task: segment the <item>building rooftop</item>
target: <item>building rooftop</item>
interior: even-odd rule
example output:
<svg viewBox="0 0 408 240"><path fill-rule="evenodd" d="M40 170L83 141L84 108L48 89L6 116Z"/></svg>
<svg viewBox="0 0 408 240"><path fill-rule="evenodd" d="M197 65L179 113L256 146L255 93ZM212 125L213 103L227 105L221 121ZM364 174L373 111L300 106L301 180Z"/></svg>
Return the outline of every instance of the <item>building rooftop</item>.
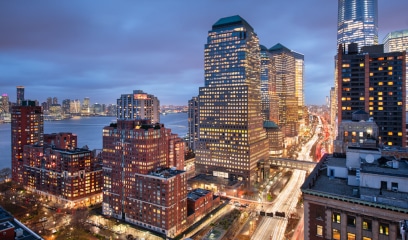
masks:
<svg viewBox="0 0 408 240"><path fill-rule="evenodd" d="M159 169L155 171L149 173L147 176L152 176L167 179L173 177L182 173L186 173L184 172L186 171L178 170L175 168L166 168L162 169Z"/></svg>
<svg viewBox="0 0 408 240"><path fill-rule="evenodd" d="M188 193L187 198L191 200L195 201L204 196L208 194L209 192L210 194L210 191L205 189L197 188L198 189L193 189L192 191Z"/></svg>
<svg viewBox="0 0 408 240"><path fill-rule="evenodd" d="M275 45L268 50L271 51L286 51L290 52L292 51L280 43L279 43Z"/></svg>
<svg viewBox="0 0 408 240"><path fill-rule="evenodd" d="M408 213L408 193L388 190L383 190L359 186L349 185L347 178L340 178L328 176L327 169L329 166L342 167L346 168L346 158L336 157L326 154L307 178L301 188L302 192L308 194L326 198L335 199L379 208ZM361 173L366 172L370 172L381 175L383 174L397 176L402 176L408 180L408 163L405 161L399 161L399 169L394 169L390 167L382 167L378 165L377 161L375 161L370 164L366 163L362 163L361 168Z"/></svg>
<svg viewBox="0 0 408 240"><path fill-rule="evenodd" d="M253 30L253 29L242 17L238 15L234 15L234 16L227 17L219 19L212 27L213 29L220 28L237 25L244 25L248 27Z"/></svg>
<svg viewBox="0 0 408 240"><path fill-rule="evenodd" d="M43 239L16 219L8 212L1 207L0 208L0 231L12 227L14 227L16 234L15 240L41 240Z"/></svg>

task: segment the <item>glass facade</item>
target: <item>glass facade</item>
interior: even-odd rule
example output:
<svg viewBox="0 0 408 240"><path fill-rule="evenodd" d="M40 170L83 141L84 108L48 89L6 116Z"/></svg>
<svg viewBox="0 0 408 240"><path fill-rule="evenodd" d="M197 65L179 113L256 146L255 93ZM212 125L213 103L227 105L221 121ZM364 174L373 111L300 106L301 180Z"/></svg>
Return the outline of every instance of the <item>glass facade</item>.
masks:
<svg viewBox="0 0 408 240"><path fill-rule="evenodd" d="M367 46L371 45L378 44L378 0L338 0L338 16L337 39L337 45L342 44L346 46L350 43L357 43L359 47Z"/></svg>
<svg viewBox="0 0 408 240"><path fill-rule="evenodd" d="M199 89L199 134L196 149L196 169L200 172L226 177L232 180L244 180L250 182L257 181L256 169L259 161L268 159L268 144L261 114L261 93L260 89L261 83L260 78L261 66L259 41L251 26L239 16L231 17L223 18L214 24L208 34L207 43L205 47L205 86Z"/></svg>

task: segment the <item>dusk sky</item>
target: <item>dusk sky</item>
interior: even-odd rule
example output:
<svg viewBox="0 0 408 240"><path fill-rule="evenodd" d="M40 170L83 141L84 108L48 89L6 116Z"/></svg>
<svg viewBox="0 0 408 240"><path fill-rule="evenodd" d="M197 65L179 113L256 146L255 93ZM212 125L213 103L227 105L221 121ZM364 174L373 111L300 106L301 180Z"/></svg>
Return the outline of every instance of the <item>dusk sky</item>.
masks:
<svg viewBox="0 0 408 240"><path fill-rule="evenodd" d="M16 86L21 85L25 86L25 98L42 102L48 97L57 97L60 103L65 99L78 99L82 102L84 97L90 97L91 103L116 103L116 99L122 94L138 89L158 97L162 105L187 105L187 101L198 94L198 88L204 85L204 47L208 32L214 23L221 18L234 15L240 15L253 27L259 38L261 44L269 48L279 43L305 56L305 104L323 104L330 89L334 84L334 57L336 50L337 0L241 1L234 0L154 1L97 1L76 0L72 1L0 1L0 94L7 93L11 102L16 102ZM397 30L408 29L408 0L379 0L379 39L380 43L388 32Z"/></svg>

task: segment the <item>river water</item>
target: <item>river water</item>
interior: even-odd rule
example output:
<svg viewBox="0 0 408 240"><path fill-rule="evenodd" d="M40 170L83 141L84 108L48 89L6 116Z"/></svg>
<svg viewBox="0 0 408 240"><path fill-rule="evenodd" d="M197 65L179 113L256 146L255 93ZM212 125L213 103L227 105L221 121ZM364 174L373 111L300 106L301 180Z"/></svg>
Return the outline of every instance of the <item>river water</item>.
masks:
<svg viewBox="0 0 408 240"><path fill-rule="evenodd" d="M86 145L91 149L102 149L102 131L103 127L109 125L111 122L116 121L116 117L82 117L78 118L75 118L58 121L44 121L44 133L72 132L78 136L78 147L82 147ZM7 167L11 167L11 124L0 124L0 169ZM187 127L188 121L187 113L173 113L175 114L160 115L161 124L162 122L166 128L170 128L172 132L177 134L181 137L184 137L188 131Z"/></svg>

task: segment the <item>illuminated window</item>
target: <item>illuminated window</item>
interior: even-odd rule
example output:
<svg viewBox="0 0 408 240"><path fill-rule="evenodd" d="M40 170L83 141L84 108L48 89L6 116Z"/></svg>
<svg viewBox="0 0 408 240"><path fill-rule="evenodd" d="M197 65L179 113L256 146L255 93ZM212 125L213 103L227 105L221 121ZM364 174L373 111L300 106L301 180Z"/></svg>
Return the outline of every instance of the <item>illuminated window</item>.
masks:
<svg viewBox="0 0 408 240"><path fill-rule="evenodd" d="M388 146L392 146L394 144L392 142L388 142L387 144Z"/></svg>
<svg viewBox="0 0 408 240"><path fill-rule="evenodd" d="M394 67L390 66L389 65L388 70L393 70L393 68Z"/></svg>
<svg viewBox="0 0 408 240"><path fill-rule="evenodd" d="M402 136L402 132L398 132L398 136Z"/></svg>
<svg viewBox="0 0 408 240"><path fill-rule="evenodd" d="M346 101L346 97L342 97L341 101L342 99L342 101Z"/></svg>
<svg viewBox="0 0 408 240"><path fill-rule="evenodd" d="M371 220L363 219L363 223L362 224L363 230L370 231L372 230L372 224Z"/></svg>
<svg viewBox="0 0 408 240"><path fill-rule="evenodd" d="M364 101L365 98L364 97L360 97L360 100Z"/></svg>
<svg viewBox="0 0 408 240"><path fill-rule="evenodd" d="M369 107L369 110L374 110L374 108L373 107ZM371 104L370 103L370 105L371 105Z"/></svg>
<svg viewBox="0 0 408 240"><path fill-rule="evenodd" d="M369 97L369 100L372 101L374 100L374 97Z"/></svg>
<svg viewBox="0 0 408 240"><path fill-rule="evenodd" d="M382 101L383 99L383 97L378 97L378 100Z"/></svg>
<svg viewBox="0 0 408 240"><path fill-rule="evenodd" d="M402 104L402 102L398 102L397 105L401 106Z"/></svg>
<svg viewBox="0 0 408 240"><path fill-rule="evenodd" d="M391 96L393 95L393 92L388 92L388 95Z"/></svg>
<svg viewBox="0 0 408 240"><path fill-rule="evenodd" d="M350 78L343 78L343 82L350 82Z"/></svg>
<svg viewBox="0 0 408 240"><path fill-rule="evenodd" d="M378 102L378 105L381 106L383 105L383 102Z"/></svg>
<svg viewBox="0 0 408 240"><path fill-rule="evenodd" d="M373 91L375 89L373 87L369 87L369 91Z"/></svg>
<svg viewBox="0 0 408 240"><path fill-rule="evenodd" d="M383 110L383 107L378 107L378 110L381 111Z"/></svg>
<svg viewBox="0 0 408 240"><path fill-rule="evenodd" d="M370 72L369 74L370 76L374 76L374 73Z"/></svg>
<svg viewBox="0 0 408 240"><path fill-rule="evenodd" d="M364 63L360 63L360 67L364 67Z"/></svg>
<svg viewBox="0 0 408 240"><path fill-rule="evenodd" d="M317 234L316 232L317 236L323 236L323 226L317 225Z"/></svg>
<svg viewBox="0 0 408 240"><path fill-rule="evenodd" d="M355 240L356 238L355 234L353 233L347 233L347 240Z"/></svg>
<svg viewBox="0 0 408 240"><path fill-rule="evenodd" d="M383 67L379 67L378 70L381 70L379 71L383 70Z"/></svg>
<svg viewBox="0 0 408 240"><path fill-rule="evenodd" d="M344 68L346 68L350 67L350 64L342 64L343 69Z"/></svg>
<svg viewBox="0 0 408 240"><path fill-rule="evenodd" d="M389 228L388 224L380 223L379 228L379 233L383 235L389 235Z"/></svg>
<svg viewBox="0 0 408 240"><path fill-rule="evenodd" d="M352 136L355 137L356 136L356 132L352 132Z"/></svg>
<svg viewBox="0 0 408 240"><path fill-rule="evenodd" d="M367 237L363 237L363 240L373 240L371 238Z"/></svg>
<svg viewBox="0 0 408 240"><path fill-rule="evenodd" d="M381 96L383 95L383 92L378 92L378 95Z"/></svg>
<svg viewBox="0 0 408 240"><path fill-rule="evenodd" d="M388 72L389 77L390 76L393 75L393 72Z"/></svg>
<svg viewBox="0 0 408 240"><path fill-rule="evenodd" d="M379 61L383 61L384 59L384 57L379 57L378 59Z"/></svg>
<svg viewBox="0 0 408 240"><path fill-rule="evenodd" d="M340 213L333 212L332 217L332 221L336 223L340 223L341 219Z"/></svg>
<svg viewBox="0 0 408 240"><path fill-rule="evenodd" d="M340 240L340 231L336 229L333 229L332 232L332 239L336 240Z"/></svg>
<svg viewBox="0 0 408 240"><path fill-rule="evenodd" d="M378 85L381 86L383 85L383 82L379 82Z"/></svg>

